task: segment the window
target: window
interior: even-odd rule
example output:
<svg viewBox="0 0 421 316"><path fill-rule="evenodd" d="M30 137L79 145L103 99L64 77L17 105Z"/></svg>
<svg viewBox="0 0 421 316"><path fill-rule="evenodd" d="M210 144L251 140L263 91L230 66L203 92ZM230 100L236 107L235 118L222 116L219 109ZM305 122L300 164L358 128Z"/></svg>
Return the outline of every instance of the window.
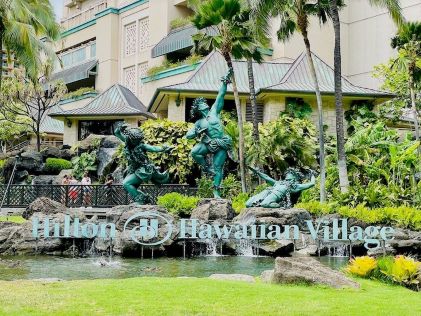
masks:
<svg viewBox="0 0 421 316"><path fill-rule="evenodd" d="M149 39L150 35L149 30L149 19L147 18L143 18L145 19L139 20L139 46L140 50L144 50L144 49L148 48L149 44Z"/></svg>
<svg viewBox="0 0 421 316"><path fill-rule="evenodd" d="M96 56L96 42L95 42L91 44L90 49L90 56L91 58Z"/></svg>
<svg viewBox="0 0 421 316"><path fill-rule="evenodd" d="M136 93L136 70L135 66L134 66L123 69L125 70L123 72L124 79L123 77L123 82L126 87L134 93Z"/></svg>
<svg viewBox="0 0 421 316"><path fill-rule="evenodd" d="M125 56L129 56L135 54L136 50L136 23L132 23L130 24L125 26L124 29L125 29L124 34L125 34L124 39L125 41L124 46L125 52Z"/></svg>
<svg viewBox="0 0 421 316"><path fill-rule="evenodd" d="M121 120L114 120L100 121L91 120L87 121L79 121L79 127L78 140L82 140L86 138L91 134L104 135L113 135L116 123L123 121Z"/></svg>
<svg viewBox="0 0 421 316"><path fill-rule="evenodd" d="M86 58L86 47L82 47L80 48L64 54L60 57L62 61L63 65L63 67L67 67L81 62L85 60Z"/></svg>
<svg viewBox="0 0 421 316"><path fill-rule="evenodd" d="M245 119L246 117L246 122L251 122L253 121L252 108L251 104L248 100L246 106L246 114ZM263 123L263 104L259 103L257 103L257 110L256 117L257 115L257 120L259 123Z"/></svg>

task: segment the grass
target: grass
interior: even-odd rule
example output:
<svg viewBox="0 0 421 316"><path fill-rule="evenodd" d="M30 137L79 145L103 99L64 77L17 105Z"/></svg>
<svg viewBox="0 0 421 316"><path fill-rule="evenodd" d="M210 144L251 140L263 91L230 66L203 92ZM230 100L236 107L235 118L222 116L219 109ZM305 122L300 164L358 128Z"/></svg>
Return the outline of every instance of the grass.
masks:
<svg viewBox="0 0 421 316"><path fill-rule="evenodd" d="M17 216L13 215L11 216L0 216L0 222L4 222L7 221L16 223L20 224L26 222L26 220L21 216Z"/></svg>
<svg viewBox="0 0 421 316"><path fill-rule="evenodd" d="M67 281L50 283L37 281L0 281L0 315L7 315L330 315L421 315L421 293L412 292L402 287L387 285L374 281L358 279L362 286L360 290L350 289L339 290L320 286L253 284L239 282L212 280L204 278L148 278Z"/></svg>

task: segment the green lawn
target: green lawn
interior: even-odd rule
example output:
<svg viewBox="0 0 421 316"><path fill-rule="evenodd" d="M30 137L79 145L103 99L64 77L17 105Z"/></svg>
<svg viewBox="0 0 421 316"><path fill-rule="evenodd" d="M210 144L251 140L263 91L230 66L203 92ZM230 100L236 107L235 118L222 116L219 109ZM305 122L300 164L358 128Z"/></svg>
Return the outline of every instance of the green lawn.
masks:
<svg viewBox="0 0 421 316"><path fill-rule="evenodd" d="M16 215L10 216L2 216L4 215L0 216L0 222L8 221L11 222L18 223L20 224L25 222L26 220L21 216L14 216Z"/></svg>
<svg viewBox="0 0 421 316"><path fill-rule="evenodd" d="M130 279L87 280L44 283L33 281L0 281L0 315L173 315L342 315L421 315L421 293L413 292L401 287L382 284L374 281L360 280L362 286L360 290L351 289L339 290L323 287L310 287L302 285L271 285L259 283L253 284L238 282L212 280L204 278L134 278Z"/></svg>

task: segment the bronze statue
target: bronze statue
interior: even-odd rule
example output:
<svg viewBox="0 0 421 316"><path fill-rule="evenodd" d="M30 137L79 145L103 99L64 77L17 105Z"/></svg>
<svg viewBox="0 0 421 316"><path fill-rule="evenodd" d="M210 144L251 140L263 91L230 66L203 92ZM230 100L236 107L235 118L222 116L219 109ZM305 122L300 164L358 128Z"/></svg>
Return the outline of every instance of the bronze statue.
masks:
<svg viewBox="0 0 421 316"><path fill-rule="evenodd" d="M202 171L213 178L213 193L215 198L220 198L220 187L223 177L223 168L229 152L232 147L232 140L230 136L224 133L224 129L220 115L224 105L224 99L232 72L230 69L226 76L222 78L222 85L214 104L209 108L205 98L201 97L195 99L192 106L191 115L198 117L193 128L186 134L186 138L191 139L196 138L200 138L200 142L192 149L191 153L192 157L201 167ZM212 158L212 163L208 162L207 158Z"/></svg>
<svg viewBox="0 0 421 316"><path fill-rule="evenodd" d="M304 183L299 183L304 179L304 175L296 169L289 168L285 173L285 180L276 180L267 175L255 168L251 167L248 168L272 186L255 195L248 199L246 203L247 208L253 207L276 208L291 208L291 193L298 193L314 186L315 184L315 177L313 172L311 172L311 177L310 182Z"/></svg>
<svg viewBox="0 0 421 316"><path fill-rule="evenodd" d="M124 155L128 163L128 174L123 181L123 186L136 203L145 204L150 203L150 196L139 190L138 187L143 183L150 181L155 184L163 184L168 182L169 176L167 171L161 173L157 167L150 161L147 155L147 152L169 152L173 148L167 145L162 146L152 146L145 143L143 131L139 128L130 128L129 125L124 123L117 126L114 133L121 140L125 143Z"/></svg>

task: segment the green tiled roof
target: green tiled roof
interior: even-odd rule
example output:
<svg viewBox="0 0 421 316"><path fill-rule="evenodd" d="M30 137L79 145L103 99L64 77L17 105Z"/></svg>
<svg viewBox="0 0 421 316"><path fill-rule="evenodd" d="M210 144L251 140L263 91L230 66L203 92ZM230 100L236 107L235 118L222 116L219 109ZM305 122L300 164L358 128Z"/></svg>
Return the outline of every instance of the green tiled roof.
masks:
<svg viewBox="0 0 421 316"><path fill-rule="evenodd" d="M63 134L64 132L64 125L63 121L58 120L54 119L47 114L49 113L47 113L41 123L40 127L40 131L43 133ZM50 114L51 113L56 110L56 106L50 110Z"/></svg>
<svg viewBox="0 0 421 316"><path fill-rule="evenodd" d="M96 59L91 59L71 67L66 68L57 72L53 73L50 78L51 81L59 80L63 80L65 84L67 84L81 80L89 78L89 76L93 74L93 71L97 64L98 63Z"/></svg>
<svg viewBox="0 0 421 316"><path fill-rule="evenodd" d="M95 98L83 107L76 109L64 111L61 109L49 114L52 117L66 117L89 116L142 116L151 118L155 118L152 114L148 112L146 108L136 96L127 88L119 84L113 85Z"/></svg>
<svg viewBox="0 0 421 316"><path fill-rule="evenodd" d="M295 61L280 82L274 85L262 88L261 90L268 91L291 92L303 93L306 92L314 93L314 86L311 77L310 69L306 52L302 53ZM319 57L313 53L312 55L315 66L320 89L321 93L334 94L334 70L323 61ZM362 95L382 97L383 96L393 96L386 92L361 87L354 85L344 77L342 77L342 90L344 95Z"/></svg>
<svg viewBox="0 0 421 316"><path fill-rule="evenodd" d="M164 55L172 52L191 47L193 47L193 43L192 36L199 32L196 27L190 25L186 27L180 28L173 30L156 45L152 50L152 58ZM214 34L217 33L210 28L206 28L205 32L209 34Z"/></svg>
<svg viewBox="0 0 421 316"><path fill-rule="evenodd" d="M220 84L220 80L227 72L228 68L222 55L218 52L213 52L208 56L185 83L167 86L160 89L163 90L167 90L208 91L215 92L219 90ZM265 87L272 85L279 82L287 72L291 65L288 63L283 63L265 62L260 64L254 63L253 64L255 84L256 90ZM246 61L233 61L233 65L236 76L238 89L239 93L248 93L249 89L247 63ZM232 85L229 84L228 91L232 91Z"/></svg>

